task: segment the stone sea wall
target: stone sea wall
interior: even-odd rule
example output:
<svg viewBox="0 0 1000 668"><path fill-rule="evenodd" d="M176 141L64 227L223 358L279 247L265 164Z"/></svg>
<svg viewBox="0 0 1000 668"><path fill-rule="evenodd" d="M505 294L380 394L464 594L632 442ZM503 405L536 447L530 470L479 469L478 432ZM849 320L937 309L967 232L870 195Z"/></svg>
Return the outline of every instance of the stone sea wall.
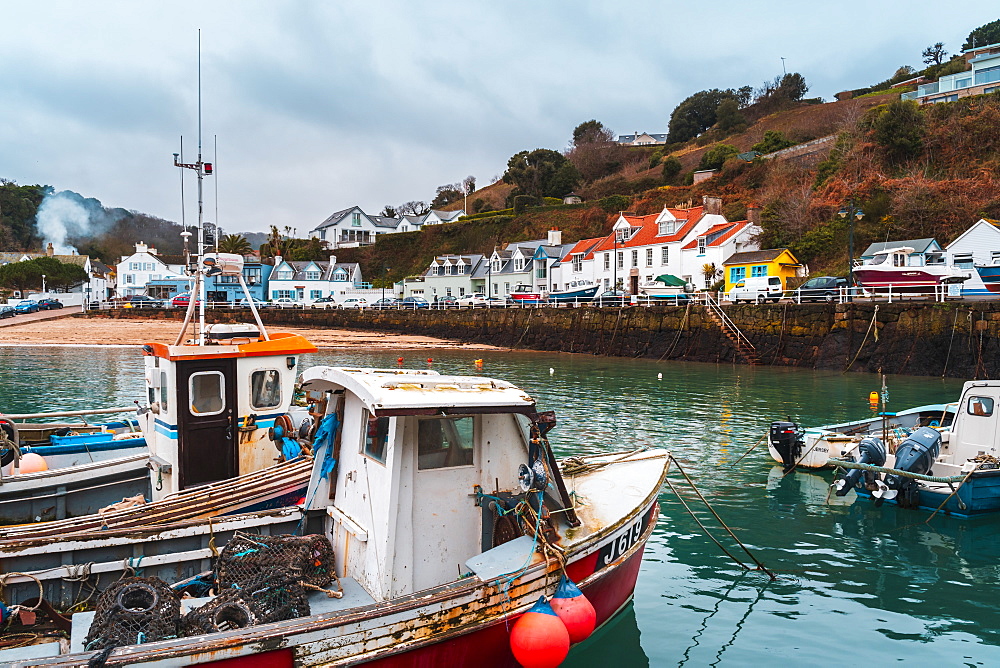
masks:
<svg viewBox="0 0 1000 668"><path fill-rule="evenodd" d="M857 303L849 304L790 304L725 306L725 312L755 346L761 364L826 369L969 378L1000 377L1000 304L990 302L970 303L943 303L906 302L893 304ZM300 311L268 309L262 312L265 323L315 328L371 330L438 337L505 347L650 359L744 363L718 326L710 319L702 306L682 307L481 309L471 310ZM182 318L182 311L122 310L90 313L87 317ZM210 320L219 322L250 321L249 311L211 311Z"/></svg>

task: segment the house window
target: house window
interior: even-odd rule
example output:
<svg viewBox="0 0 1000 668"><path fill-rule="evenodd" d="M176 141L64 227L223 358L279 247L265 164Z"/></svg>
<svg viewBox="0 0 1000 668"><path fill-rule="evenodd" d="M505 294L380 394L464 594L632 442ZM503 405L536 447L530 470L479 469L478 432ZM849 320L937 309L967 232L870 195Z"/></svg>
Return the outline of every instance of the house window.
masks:
<svg viewBox="0 0 1000 668"><path fill-rule="evenodd" d="M459 296L465 296L466 292L465 288L463 287L459 287Z"/></svg>
<svg viewBox="0 0 1000 668"><path fill-rule="evenodd" d="M244 273L246 282L251 285L261 282L261 267L253 267L251 268L244 268Z"/></svg>
<svg viewBox="0 0 1000 668"><path fill-rule="evenodd" d="M493 294L498 295L499 295L498 283L493 283Z"/></svg>
<svg viewBox="0 0 1000 668"><path fill-rule="evenodd" d="M272 299L288 298L290 299L294 298L294 291L290 290L272 290Z"/></svg>
<svg viewBox="0 0 1000 668"><path fill-rule="evenodd" d="M253 371L251 378L251 407L256 410L275 408L281 404L281 388L279 372L275 369Z"/></svg>
<svg viewBox="0 0 1000 668"><path fill-rule="evenodd" d="M352 218L351 223L352 227L361 227L361 214L357 212L352 214Z"/></svg>
<svg viewBox="0 0 1000 668"><path fill-rule="evenodd" d="M756 265L751 267L751 277L763 277L768 276L768 265Z"/></svg>
<svg viewBox="0 0 1000 668"><path fill-rule="evenodd" d="M452 289L453 288L449 287L447 288L446 289L446 295L448 296L452 296Z"/></svg>
<svg viewBox="0 0 1000 668"><path fill-rule="evenodd" d="M347 274L343 270L339 270L333 275L332 280L335 281L347 281Z"/></svg>
<svg viewBox="0 0 1000 668"><path fill-rule="evenodd" d="M321 272L317 271L306 271L305 274L305 280L319 280L321 276Z"/></svg>
<svg viewBox="0 0 1000 668"><path fill-rule="evenodd" d="M418 420L417 439L418 470L425 470L474 465L474 417L467 417L425 418Z"/></svg>
<svg viewBox="0 0 1000 668"><path fill-rule="evenodd" d="M583 254L574 254L572 257L572 270L574 273L578 273L582 271Z"/></svg>
<svg viewBox="0 0 1000 668"><path fill-rule="evenodd" d="M294 272L290 271L281 271L276 273L277 280L290 280L293 278Z"/></svg>
<svg viewBox="0 0 1000 668"><path fill-rule="evenodd" d="M962 268L970 269L974 268L974 259L972 253L956 253L954 256L954 264ZM932 264L929 261L928 264Z"/></svg>
<svg viewBox="0 0 1000 668"><path fill-rule="evenodd" d="M658 226L658 236L670 235L676 233L676 220L661 221Z"/></svg>
<svg viewBox="0 0 1000 668"><path fill-rule="evenodd" d="M510 283L505 281L504 286L504 294L509 296L510 292Z"/></svg>
<svg viewBox="0 0 1000 668"><path fill-rule="evenodd" d="M547 266L545 262L538 263L536 270L536 278L543 279L547 278Z"/></svg>
<svg viewBox="0 0 1000 668"><path fill-rule="evenodd" d="M624 254L622 251L618 251L617 254L617 267L620 268L624 268Z"/></svg>
<svg viewBox="0 0 1000 668"><path fill-rule="evenodd" d="M124 277L124 282L127 284L132 284L135 282L134 279L134 275L130 274L125 274Z"/></svg>
<svg viewBox="0 0 1000 668"><path fill-rule="evenodd" d="M1000 65L978 70L975 74L975 82L977 85L981 84L992 83L1000 81Z"/></svg>
<svg viewBox="0 0 1000 668"><path fill-rule="evenodd" d="M631 267L637 267L638 265L638 250L632 250L631 253Z"/></svg>
<svg viewBox="0 0 1000 668"><path fill-rule="evenodd" d="M322 290L310 290L310 299L312 300L316 300L321 298L322 296Z"/></svg>
<svg viewBox="0 0 1000 668"><path fill-rule="evenodd" d="M610 287L610 279L604 277L603 282L604 286L604 290L608 290Z"/></svg>
<svg viewBox="0 0 1000 668"><path fill-rule="evenodd" d="M363 423L365 427L363 454L380 463L384 464L386 459L386 454L389 430L389 418L371 416L365 410Z"/></svg>
<svg viewBox="0 0 1000 668"><path fill-rule="evenodd" d="M956 79L954 85L955 89L958 89L970 87L972 84L972 77L966 77L968 78Z"/></svg>
<svg viewBox="0 0 1000 668"><path fill-rule="evenodd" d="M514 267L514 271L519 272L524 270L525 260L520 258L515 260Z"/></svg>
<svg viewBox="0 0 1000 668"><path fill-rule="evenodd" d="M702 237L698 239L698 255L704 255L706 251L706 238Z"/></svg>
<svg viewBox="0 0 1000 668"><path fill-rule="evenodd" d="M746 275L746 267L731 267L730 270L730 278L729 282L734 284L741 280L745 279Z"/></svg>
<svg viewBox="0 0 1000 668"><path fill-rule="evenodd" d="M449 269L449 273L452 275L456 275L459 273L457 265L452 265Z"/></svg>
<svg viewBox="0 0 1000 668"><path fill-rule="evenodd" d="M646 266L649 267L653 266L654 256L654 252L653 248L646 248Z"/></svg>
<svg viewBox="0 0 1000 668"><path fill-rule="evenodd" d="M609 271L610 267L610 253L605 253L604 256L604 269Z"/></svg>

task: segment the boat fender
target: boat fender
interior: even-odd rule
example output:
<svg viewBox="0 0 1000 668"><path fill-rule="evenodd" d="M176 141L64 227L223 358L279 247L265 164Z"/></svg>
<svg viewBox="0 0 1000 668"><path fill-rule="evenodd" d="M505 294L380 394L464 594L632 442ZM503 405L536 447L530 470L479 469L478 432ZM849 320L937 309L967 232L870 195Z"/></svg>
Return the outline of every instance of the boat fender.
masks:
<svg viewBox="0 0 1000 668"><path fill-rule="evenodd" d="M877 466L884 466L887 454L886 448L883 442L878 437L865 437L858 445L859 463ZM834 482L836 496L844 496L853 488L857 486L864 472L859 469L852 469Z"/></svg>
<svg viewBox="0 0 1000 668"><path fill-rule="evenodd" d="M537 603L517 620L511 629L510 646L516 660L525 668L554 668L560 665L569 652L570 638L566 626L550 605L545 601L544 597L540 597Z"/></svg>
<svg viewBox="0 0 1000 668"><path fill-rule="evenodd" d="M30 452L25 454L20 458L19 471L22 474L43 472L48 470L48 466L44 458L36 453Z"/></svg>
<svg viewBox="0 0 1000 668"><path fill-rule="evenodd" d="M591 635L596 625L596 610L580 589L573 582L563 575L550 603L551 607L563 622L567 629L571 643L581 642Z"/></svg>

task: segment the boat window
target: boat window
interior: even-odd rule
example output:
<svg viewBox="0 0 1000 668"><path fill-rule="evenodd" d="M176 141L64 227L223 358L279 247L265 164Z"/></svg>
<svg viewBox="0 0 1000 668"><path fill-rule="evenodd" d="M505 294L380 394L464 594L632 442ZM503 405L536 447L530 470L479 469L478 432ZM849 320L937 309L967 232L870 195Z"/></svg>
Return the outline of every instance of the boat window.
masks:
<svg viewBox="0 0 1000 668"><path fill-rule="evenodd" d="M968 412L970 415L981 416L991 416L994 408L994 399L989 397L982 397L974 396L969 398L968 405Z"/></svg>
<svg viewBox="0 0 1000 668"><path fill-rule="evenodd" d="M871 260L870 265L877 265L881 264L886 261L887 255L885 254L876 254Z"/></svg>
<svg viewBox="0 0 1000 668"><path fill-rule="evenodd" d="M168 398L169 396L167 374L165 371L161 371L160 378L160 405L162 413L168 411Z"/></svg>
<svg viewBox="0 0 1000 668"><path fill-rule="evenodd" d="M474 417L429 418L418 420L418 469L423 470L472 465L473 461L474 431Z"/></svg>
<svg viewBox="0 0 1000 668"><path fill-rule="evenodd" d="M363 449L362 453L380 463L385 464L389 429L389 417L376 417L364 412L365 433Z"/></svg>
<svg viewBox="0 0 1000 668"><path fill-rule="evenodd" d="M217 371L199 372L190 375L189 380L190 412L195 415L215 415L221 413L225 408L224 391L225 381L222 373Z"/></svg>
<svg viewBox="0 0 1000 668"><path fill-rule="evenodd" d="M281 403L281 385L279 372L275 369L253 371L251 378L251 406L255 409L266 409L278 407Z"/></svg>

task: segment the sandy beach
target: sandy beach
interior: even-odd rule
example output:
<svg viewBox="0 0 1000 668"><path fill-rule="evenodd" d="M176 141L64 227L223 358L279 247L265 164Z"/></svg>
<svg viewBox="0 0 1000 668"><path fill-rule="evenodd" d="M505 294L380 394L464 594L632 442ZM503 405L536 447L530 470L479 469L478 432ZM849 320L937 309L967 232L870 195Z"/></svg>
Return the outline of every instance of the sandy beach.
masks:
<svg viewBox="0 0 1000 668"><path fill-rule="evenodd" d="M23 345L54 344L139 345L150 342L173 343L179 330L180 323L174 320L166 321L114 319L90 319L78 317L66 317L11 325L0 328L0 345ZM301 328L276 325L268 330L301 334L319 348L414 349L441 349L498 350L490 345L469 344L438 338L366 331ZM188 330L190 336L196 330L192 327Z"/></svg>

